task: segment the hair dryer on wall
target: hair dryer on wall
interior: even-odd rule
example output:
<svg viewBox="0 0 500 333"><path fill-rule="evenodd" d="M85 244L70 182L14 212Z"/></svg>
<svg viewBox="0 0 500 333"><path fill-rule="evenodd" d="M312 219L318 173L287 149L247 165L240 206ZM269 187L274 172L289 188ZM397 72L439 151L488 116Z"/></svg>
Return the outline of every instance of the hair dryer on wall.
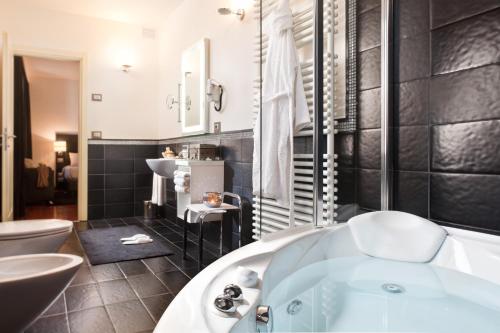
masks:
<svg viewBox="0 0 500 333"><path fill-rule="evenodd" d="M218 82L212 79L208 79L207 82L206 92L208 101L209 103L212 102L214 103L214 109L219 112L221 111L222 107L223 86Z"/></svg>

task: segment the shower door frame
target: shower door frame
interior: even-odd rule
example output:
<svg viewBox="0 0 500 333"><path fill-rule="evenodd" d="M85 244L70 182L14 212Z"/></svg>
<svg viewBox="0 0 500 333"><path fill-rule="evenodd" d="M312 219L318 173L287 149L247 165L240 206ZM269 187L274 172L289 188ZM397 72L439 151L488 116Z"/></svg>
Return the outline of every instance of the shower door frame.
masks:
<svg viewBox="0 0 500 333"><path fill-rule="evenodd" d="M392 98L393 93L392 88L393 44L393 0L381 0L381 101L381 162L381 210L391 210L393 206L393 176L392 178L393 167L392 126L392 111L393 107Z"/></svg>

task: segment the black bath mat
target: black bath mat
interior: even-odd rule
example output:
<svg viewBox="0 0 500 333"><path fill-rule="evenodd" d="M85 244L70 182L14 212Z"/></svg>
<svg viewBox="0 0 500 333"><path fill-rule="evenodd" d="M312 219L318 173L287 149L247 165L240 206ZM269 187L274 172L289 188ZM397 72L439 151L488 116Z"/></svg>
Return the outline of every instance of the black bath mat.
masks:
<svg viewBox="0 0 500 333"><path fill-rule="evenodd" d="M79 237L82 245L92 265L96 265L110 263L140 259L154 257L163 256L173 254L172 250L160 239L153 237L154 241L152 243L133 245L121 245L120 238L130 237L136 234L149 234L143 229L134 225L131 226L93 229L79 232Z"/></svg>

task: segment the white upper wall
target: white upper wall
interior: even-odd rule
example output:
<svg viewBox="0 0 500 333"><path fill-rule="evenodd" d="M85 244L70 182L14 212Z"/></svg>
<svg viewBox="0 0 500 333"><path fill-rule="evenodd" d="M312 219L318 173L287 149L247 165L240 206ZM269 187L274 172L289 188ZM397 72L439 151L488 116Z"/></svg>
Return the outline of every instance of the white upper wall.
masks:
<svg viewBox="0 0 500 333"><path fill-rule="evenodd" d="M209 117L210 128L213 132L213 122L222 121L222 131L232 131L252 128L252 83L256 76L258 68L253 62L253 37L258 33L257 22L253 17L252 0L184 0L169 17L165 24L160 30L160 66L161 70L159 120L159 138L167 138L181 136L181 127L177 120L177 112L167 110L166 103L167 94L177 97L177 85L181 79L181 53L201 39L207 37L210 41L210 77L218 81L224 85L224 109L219 113L211 109ZM224 16L219 15L216 10L221 7L245 8L247 13L244 21L239 21L234 15Z"/></svg>
<svg viewBox="0 0 500 333"><path fill-rule="evenodd" d="M184 0L165 20L154 39L143 37L143 26L128 24L27 5L31 0L14 1L0 0L0 31L9 32L10 45L16 46L87 54L87 64L85 70L87 76L86 91L88 137L93 130L102 131L104 139L161 139L181 136L181 127L177 120L177 114L168 110L166 106L167 94L177 96L177 85L181 77L180 61L182 52L202 38L210 38L210 77L224 84L224 109L220 114L211 109L209 118L211 132L215 121L222 121L222 131L252 129L252 83L258 68L253 62L253 38L257 31L257 22L253 19L252 0ZM244 6L248 14L242 23L234 15L222 16L217 13L218 7L229 7L238 8ZM90 93L103 93L103 102L90 102ZM119 66L126 63L133 66L129 74L122 73Z"/></svg>
<svg viewBox="0 0 500 333"><path fill-rule="evenodd" d="M87 0L15 0L15 2L27 5L74 14L138 25L145 25L149 27L155 27L162 23L165 19L183 0ZM7 2L13 0L3 0Z"/></svg>
<svg viewBox="0 0 500 333"><path fill-rule="evenodd" d="M158 39L143 38L143 29L139 26L55 11L20 4L15 1L0 1L0 31L8 31L10 44L14 47L26 47L47 50L81 53L87 55L87 66L85 70L87 75L86 91L88 131L99 130L103 132L103 138L116 139L158 139L158 87L159 83L158 68ZM90 102L90 93L103 93L103 102ZM131 73L125 74L119 68L124 62L132 65Z"/></svg>

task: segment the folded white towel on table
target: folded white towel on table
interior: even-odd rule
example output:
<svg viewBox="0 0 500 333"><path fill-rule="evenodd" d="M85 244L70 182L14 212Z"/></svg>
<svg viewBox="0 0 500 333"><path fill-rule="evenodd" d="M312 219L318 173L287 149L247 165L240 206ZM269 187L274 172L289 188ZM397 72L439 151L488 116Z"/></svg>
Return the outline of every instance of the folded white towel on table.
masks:
<svg viewBox="0 0 500 333"><path fill-rule="evenodd" d="M179 193L189 193L189 187L187 186L182 186L176 185L175 187L175 191Z"/></svg>
<svg viewBox="0 0 500 333"><path fill-rule="evenodd" d="M181 186L185 186L189 185L189 181L190 181L189 177L175 177L174 180L174 184L177 185Z"/></svg>
<svg viewBox="0 0 500 333"><path fill-rule="evenodd" d="M152 195L152 199L151 200L153 204L158 204L156 205L161 206L165 204L167 200L167 186L166 182L167 178L160 176L159 175L155 173L153 177Z"/></svg>

